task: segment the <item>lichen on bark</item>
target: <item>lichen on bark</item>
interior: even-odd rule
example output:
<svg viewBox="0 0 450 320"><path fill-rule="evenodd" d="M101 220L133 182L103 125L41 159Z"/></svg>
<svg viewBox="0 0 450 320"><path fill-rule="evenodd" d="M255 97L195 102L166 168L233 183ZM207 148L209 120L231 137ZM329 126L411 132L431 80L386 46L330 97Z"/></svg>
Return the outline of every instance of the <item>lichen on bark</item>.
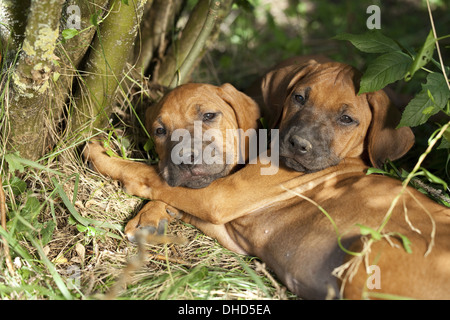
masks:
<svg viewBox="0 0 450 320"><path fill-rule="evenodd" d="M22 47L16 65L12 74L8 106L9 122L11 130L8 149L18 150L23 157L35 160L43 153L47 136L43 127L46 123L45 118L51 103L47 93L50 86L49 82L52 74L55 69L56 61L55 50L58 36L61 13L64 0L32 0Z"/></svg>
<svg viewBox="0 0 450 320"><path fill-rule="evenodd" d="M51 74L55 68L57 58L55 55L55 50L59 33L59 27L62 8L64 0L33 0L31 3L30 14L25 32L25 36L16 69L12 78L16 95L23 95L28 98L32 98L35 94L40 95L45 93L49 86L48 82Z"/></svg>

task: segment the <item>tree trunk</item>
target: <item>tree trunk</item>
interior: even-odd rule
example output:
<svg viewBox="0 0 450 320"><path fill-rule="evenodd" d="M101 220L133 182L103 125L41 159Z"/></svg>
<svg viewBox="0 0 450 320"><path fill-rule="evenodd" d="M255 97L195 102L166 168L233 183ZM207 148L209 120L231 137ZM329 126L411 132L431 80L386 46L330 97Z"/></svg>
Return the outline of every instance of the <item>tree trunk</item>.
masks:
<svg viewBox="0 0 450 320"><path fill-rule="evenodd" d="M8 140L9 145L16 147L22 156L27 158L36 159L36 155L43 154L47 137L43 133L42 127L49 105L51 106L51 100L47 93L51 83L50 78L55 70L56 60L55 51L59 30L59 24L62 10L63 0L43 0L39 1L33 0L31 4L30 14L25 32L25 37L15 70L12 75L11 84L12 94L9 103L9 117L11 129L11 134Z"/></svg>
<svg viewBox="0 0 450 320"><path fill-rule="evenodd" d="M140 35L137 37L134 51L135 67L142 74L146 74L145 73L153 59L159 59L163 58L167 44L166 38L169 33L172 32L174 27L176 16L178 16L185 4L185 0L151 0L146 4L147 9L142 20ZM156 52L157 56L153 56Z"/></svg>
<svg viewBox="0 0 450 320"><path fill-rule="evenodd" d="M82 130L87 132L94 128L101 128L105 126L114 100L116 90L123 79L122 73L135 40L144 9L145 0L129 0L129 4L126 5L120 1L114 0L111 8L106 18L100 25L98 33L95 39L86 64L89 67L85 70L86 75L83 80L83 88L78 89L75 99L77 108L73 110L71 125L68 127L73 131Z"/></svg>
<svg viewBox="0 0 450 320"><path fill-rule="evenodd" d="M183 30L180 39L173 42L158 71L158 74L154 76L153 80L164 86L170 86L187 57L196 43L202 31L206 27L205 22L207 22L209 14L213 14L212 27L212 31L208 33L207 39L211 40L216 38L220 30L220 24L230 11L233 1L231 0L224 0L220 1L214 0L209 1L207 0L199 0ZM182 79L178 79L177 85L184 83L188 81L188 77L206 52L205 43L200 46L202 50L193 54L190 58L194 59L186 67ZM210 12L216 5L218 8L218 12Z"/></svg>
<svg viewBox="0 0 450 320"><path fill-rule="evenodd" d="M57 139L55 128L60 121L65 102L68 96L77 67L87 50L95 32L95 28L91 28L80 34L77 38L69 39L62 45L58 42L59 30L64 28L63 22L67 21L71 13L67 9L72 5L76 5L80 10L80 28L84 29L90 27L90 14L94 9L105 5L108 0L97 0L87 3L83 0L76 0L68 1L63 5L63 1L59 0L57 7L53 1L33 1L29 11L27 5L28 1L14 2L6 1L0 4L1 10L9 10L8 15L12 20L5 21L12 31L11 35L3 29L0 35L6 53L3 65L4 69L2 75L6 77L8 69L13 70L11 80L2 82L2 92L6 90L9 132L3 128L2 132L7 138L8 143L6 149L11 152L18 151L22 157L36 161L52 148ZM17 62L14 66L14 58L23 40L23 47ZM23 23L26 19L26 14L20 14L29 12L28 23Z"/></svg>

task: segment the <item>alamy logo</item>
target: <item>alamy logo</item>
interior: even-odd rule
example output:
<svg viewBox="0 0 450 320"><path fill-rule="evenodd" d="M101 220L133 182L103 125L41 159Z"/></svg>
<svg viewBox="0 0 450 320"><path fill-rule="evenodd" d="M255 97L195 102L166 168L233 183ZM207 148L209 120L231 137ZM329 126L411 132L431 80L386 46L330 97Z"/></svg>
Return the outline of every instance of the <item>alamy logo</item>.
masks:
<svg viewBox="0 0 450 320"><path fill-rule="evenodd" d="M375 5L371 5L367 8L366 12L367 14L371 14L366 21L366 25L368 29L372 30L373 29L381 29L381 11L379 6Z"/></svg>
<svg viewBox="0 0 450 320"><path fill-rule="evenodd" d="M66 25L68 29L75 29L80 30L81 28L81 12L79 6L75 5L71 5L67 7L66 12L68 15L68 17Z"/></svg>
<svg viewBox="0 0 450 320"><path fill-rule="evenodd" d="M369 265L371 266L367 266L366 271L369 276L366 282L367 288L371 290L376 289L381 289L381 271L379 266L375 265Z"/></svg>
<svg viewBox="0 0 450 320"><path fill-rule="evenodd" d="M279 138L278 129L270 129L270 153L268 145L268 129L259 129L258 132L254 129L249 129L245 131L241 129L227 129L224 138L222 132L216 129L209 129L203 132L202 121L194 121L194 137L187 129L175 129L171 136L171 141L179 141L171 150L171 159L174 164L225 164L245 164L245 155L246 146L242 144L248 137L248 159L250 164L256 164L258 156L260 162L264 165L270 164L270 166L261 168L261 175L272 175L278 173L279 163ZM235 146L235 141L239 141L239 145Z"/></svg>

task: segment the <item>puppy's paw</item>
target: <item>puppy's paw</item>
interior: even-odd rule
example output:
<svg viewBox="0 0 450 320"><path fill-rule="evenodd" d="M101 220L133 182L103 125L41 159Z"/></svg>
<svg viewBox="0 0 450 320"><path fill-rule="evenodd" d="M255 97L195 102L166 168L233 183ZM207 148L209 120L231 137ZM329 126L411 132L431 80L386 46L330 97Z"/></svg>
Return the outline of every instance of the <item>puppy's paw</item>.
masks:
<svg viewBox="0 0 450 320"><path fill-rule="evenodd" d="M98 165L99 165L103 158L108 158L107 151L103 144L104 143L100 140L94 140L94 139L87 142L82 152L82 155L88 166L91 170L95 171L99 171Z"/></svg>
<svg viewBox="0 0 450 320"><path fill-rule="evenodd" d="M168 223L174 219L182 216L181 212L174 208L169 206L165 203L160 201L149 201L133 219L128 222L125 228L125 233L129 241L133 242L137 242L137 235L140 230L145 230L147 235L154 235L153 239L147 239L148 242L166 242L167 238L165 237L157 238L161 236L165 235Z"/></svg>
<svg viewBox="0 0 450 320"><path fill-rule="evenodd" d="M106 154L106 150L103 145L103 143L99 140L91 140L86 143L86 144L82 153L83 158L88 161L94 159L100 155L104 155Z"/></svg>

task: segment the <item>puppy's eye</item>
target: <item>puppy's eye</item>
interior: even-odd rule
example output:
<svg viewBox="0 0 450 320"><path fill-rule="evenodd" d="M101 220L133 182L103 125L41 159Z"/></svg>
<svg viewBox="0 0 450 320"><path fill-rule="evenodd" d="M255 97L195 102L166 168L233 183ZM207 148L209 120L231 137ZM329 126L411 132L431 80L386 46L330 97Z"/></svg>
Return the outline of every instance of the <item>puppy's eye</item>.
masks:
<svg viewBox="0 0 450 320"><path fill-rule="evenodd" d="M340 123L345 125L352 124L354 122L355 122L350 116L346 115L342 115L339 119L339 121Z"/></svg>
<svg viewBox="0 0 450 320"><path fill-rule="evenodd" d="M203 121L209 121L213 120L216 116L216 113L205 113L203 116Z"/></svg>
<svg viewBox="0 0 450 320"><path fill-rule="evenodd" d="M155 131L155 134L158 136L162 136L166 134L166 129L162 127L158 127Z"/></svg>
<svg viewBox="0 0 450 320"><path fill-rule="evenodd" d="M303 105L306 101L306 100L304 96L299 94L295 94L294 97L295 100L299 103Z"/></svg>

